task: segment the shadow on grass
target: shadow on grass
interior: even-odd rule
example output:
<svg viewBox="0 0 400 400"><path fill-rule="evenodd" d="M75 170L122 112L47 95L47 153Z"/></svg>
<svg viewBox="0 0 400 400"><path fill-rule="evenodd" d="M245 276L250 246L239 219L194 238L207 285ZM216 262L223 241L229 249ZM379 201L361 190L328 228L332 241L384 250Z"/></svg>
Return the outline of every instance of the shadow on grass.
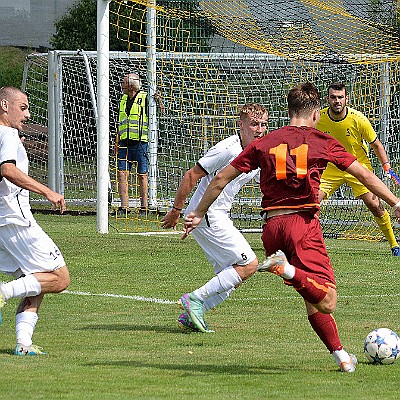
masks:
<svg viewBox="0 0 400 400"><path fill-rule="evenodd" d="M204 374L205 375L215 374L232 375L280 375L299 372L299 366L295 364L289 365L261 365L255 366L233 365L197 364L199 363L189 364L171 364L151 363L141 362L137 360L130 360L110 361L106 360L102 361L90 362L82 365L86 367L118 367L141 368L151 368L156 369L182 371L183 376ZM326 368L315 368L315 366L306 366L302 365L301 369L305 372L316 373L324 373L329 372L333 373L344 374L333 364ZM362 361L358 363L371 365L368 362Z"/></svg>
<svg viewBox="0 0 400 400"><path fill-rule="evenodd" d="M165 326L143 325L136 325L132 324L132 325L123 324L117 325L119 324L111 324L107 325L90 325L80 328L80 330L94 330L117 331L135 331L152 332L175 333L183 333L178 327Z"/></svg>
<svg viewBox="0 0 400 400"><path fill-rule="evenodd" d="M238 365L220 365L206 364L202 365L196 364L186 364L182 365L172 364L156 364L140 362L136 360L129 361L127 360L122 360L120 361L110 361L85 363L83 366L88 367L100 367L104 366L115 367L154 368L164 370L170 370L181 371L185 375L211 374L251 375L280 374L285 374L289 371L295 368L276 366L257 366L257 367Z"/></svg>
<svg viewBox="0 0 400 400"><path fill-rule="evenodd" d="M5 349L0 349L0 354L10 355L14 355L14 350L13 350L9 348Z"/></svg>

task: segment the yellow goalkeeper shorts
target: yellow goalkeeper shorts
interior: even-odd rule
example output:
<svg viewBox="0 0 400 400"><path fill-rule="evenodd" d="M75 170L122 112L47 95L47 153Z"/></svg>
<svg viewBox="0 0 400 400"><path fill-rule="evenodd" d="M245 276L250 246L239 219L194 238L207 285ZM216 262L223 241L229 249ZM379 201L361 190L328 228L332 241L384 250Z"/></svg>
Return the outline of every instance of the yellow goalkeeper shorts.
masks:
<svg viewBox="0 0 400 400"><path fill-rule="evenodd" d="M346 183L350 186L353 192L355 198L358 198L366 193L371 192L367 188L354 177L350 174L344 171L342 171L332 164L330 162L327 167L323 173L321 177L320 186L320 190L324 192L328 198L341 186ZM372 167L365 164L361 164L366 168L372 171Z"/></svg>

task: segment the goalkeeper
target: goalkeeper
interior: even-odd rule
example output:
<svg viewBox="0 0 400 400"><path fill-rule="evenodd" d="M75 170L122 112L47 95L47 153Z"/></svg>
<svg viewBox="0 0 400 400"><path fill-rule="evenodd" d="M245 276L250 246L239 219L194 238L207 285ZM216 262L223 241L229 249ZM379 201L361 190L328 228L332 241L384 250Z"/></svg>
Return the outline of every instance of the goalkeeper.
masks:
<svg viewBox="0 0 400 400"><path fill-rule="evenodd" d="M345 85L340 82L335 82L329 86L326 100L329 106L321 110L321 116L316 128L334 137L344 146L347 151L354 155L362 165L372 171L372 166L368 154L367 142L374 151L387 174L391 169L389 159L384 148L367 117L360 112L347 106L348 98ZM320 202L334 193L342 184L347 183L352 189L355 198L361 198L367 207L373 214L379 227L389 243L393 256L400 256L400 248L394 235L389 214L382 204L381 200L370 191L354 177L345 171L340 171L334 164L329 163L321 178L319 197Z"/></svg>
<svg viewBox="0 0 400 400"><path fill-rule="evenodd" d="M233 225L229 215L234 197L244 185L259 174L259 169L247 174L242 174L226 187L223 192L210 208L203 223L193 232L193 236L204 252L208 260L214 269L215 276L204 285L196 290L181 297L180 303L184 311L178 318L178 324L185 331L191 331L212 332L204 321L204 312L216 306L222 302L244 281L256 272L258 263L257 257L244 237ZM163 218L162 227L167 228L176 227L186 199L199 180L198 187L192 197L186 211L186 215L194 210L215 174L226 166L248 145L265 134L268 121L268 114L265 108L258 104L246 104L241 108L239 122L240 134L231 136L221 141L214 146L190 169L184 175L175 196L174 206ZM188 315L189 308L196 313L198 320L195 325Z"/></svg>

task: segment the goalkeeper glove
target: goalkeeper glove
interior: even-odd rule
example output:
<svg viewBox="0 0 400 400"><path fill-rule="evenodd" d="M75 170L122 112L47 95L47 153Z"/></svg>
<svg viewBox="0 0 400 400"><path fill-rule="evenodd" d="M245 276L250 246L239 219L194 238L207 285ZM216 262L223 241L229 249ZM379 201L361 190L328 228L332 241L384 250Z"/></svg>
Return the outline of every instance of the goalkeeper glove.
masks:
<svg viewBox="0 0 400 400"><path fill-rule="evenodd" d="M400 178L391 168L391 166L389 162L387 162L383 164L383 168L384 170L388 175L396 184L400 184Z"/></svg>

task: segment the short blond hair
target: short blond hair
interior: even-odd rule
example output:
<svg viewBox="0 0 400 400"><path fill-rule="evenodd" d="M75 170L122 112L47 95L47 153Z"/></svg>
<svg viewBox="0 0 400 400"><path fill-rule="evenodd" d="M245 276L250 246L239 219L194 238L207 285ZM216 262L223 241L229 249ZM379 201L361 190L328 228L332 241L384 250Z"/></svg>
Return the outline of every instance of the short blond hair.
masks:
<svg viewBox="0 0 400 400"><path fill-rule="evenodd" d="M259 118L262 118L266 113L268 117L268 112L265 107L260 104L256 103L248 103L243 105L240 109L239 116L240 120L246 119L247 117L251 116Z"/></svg>

